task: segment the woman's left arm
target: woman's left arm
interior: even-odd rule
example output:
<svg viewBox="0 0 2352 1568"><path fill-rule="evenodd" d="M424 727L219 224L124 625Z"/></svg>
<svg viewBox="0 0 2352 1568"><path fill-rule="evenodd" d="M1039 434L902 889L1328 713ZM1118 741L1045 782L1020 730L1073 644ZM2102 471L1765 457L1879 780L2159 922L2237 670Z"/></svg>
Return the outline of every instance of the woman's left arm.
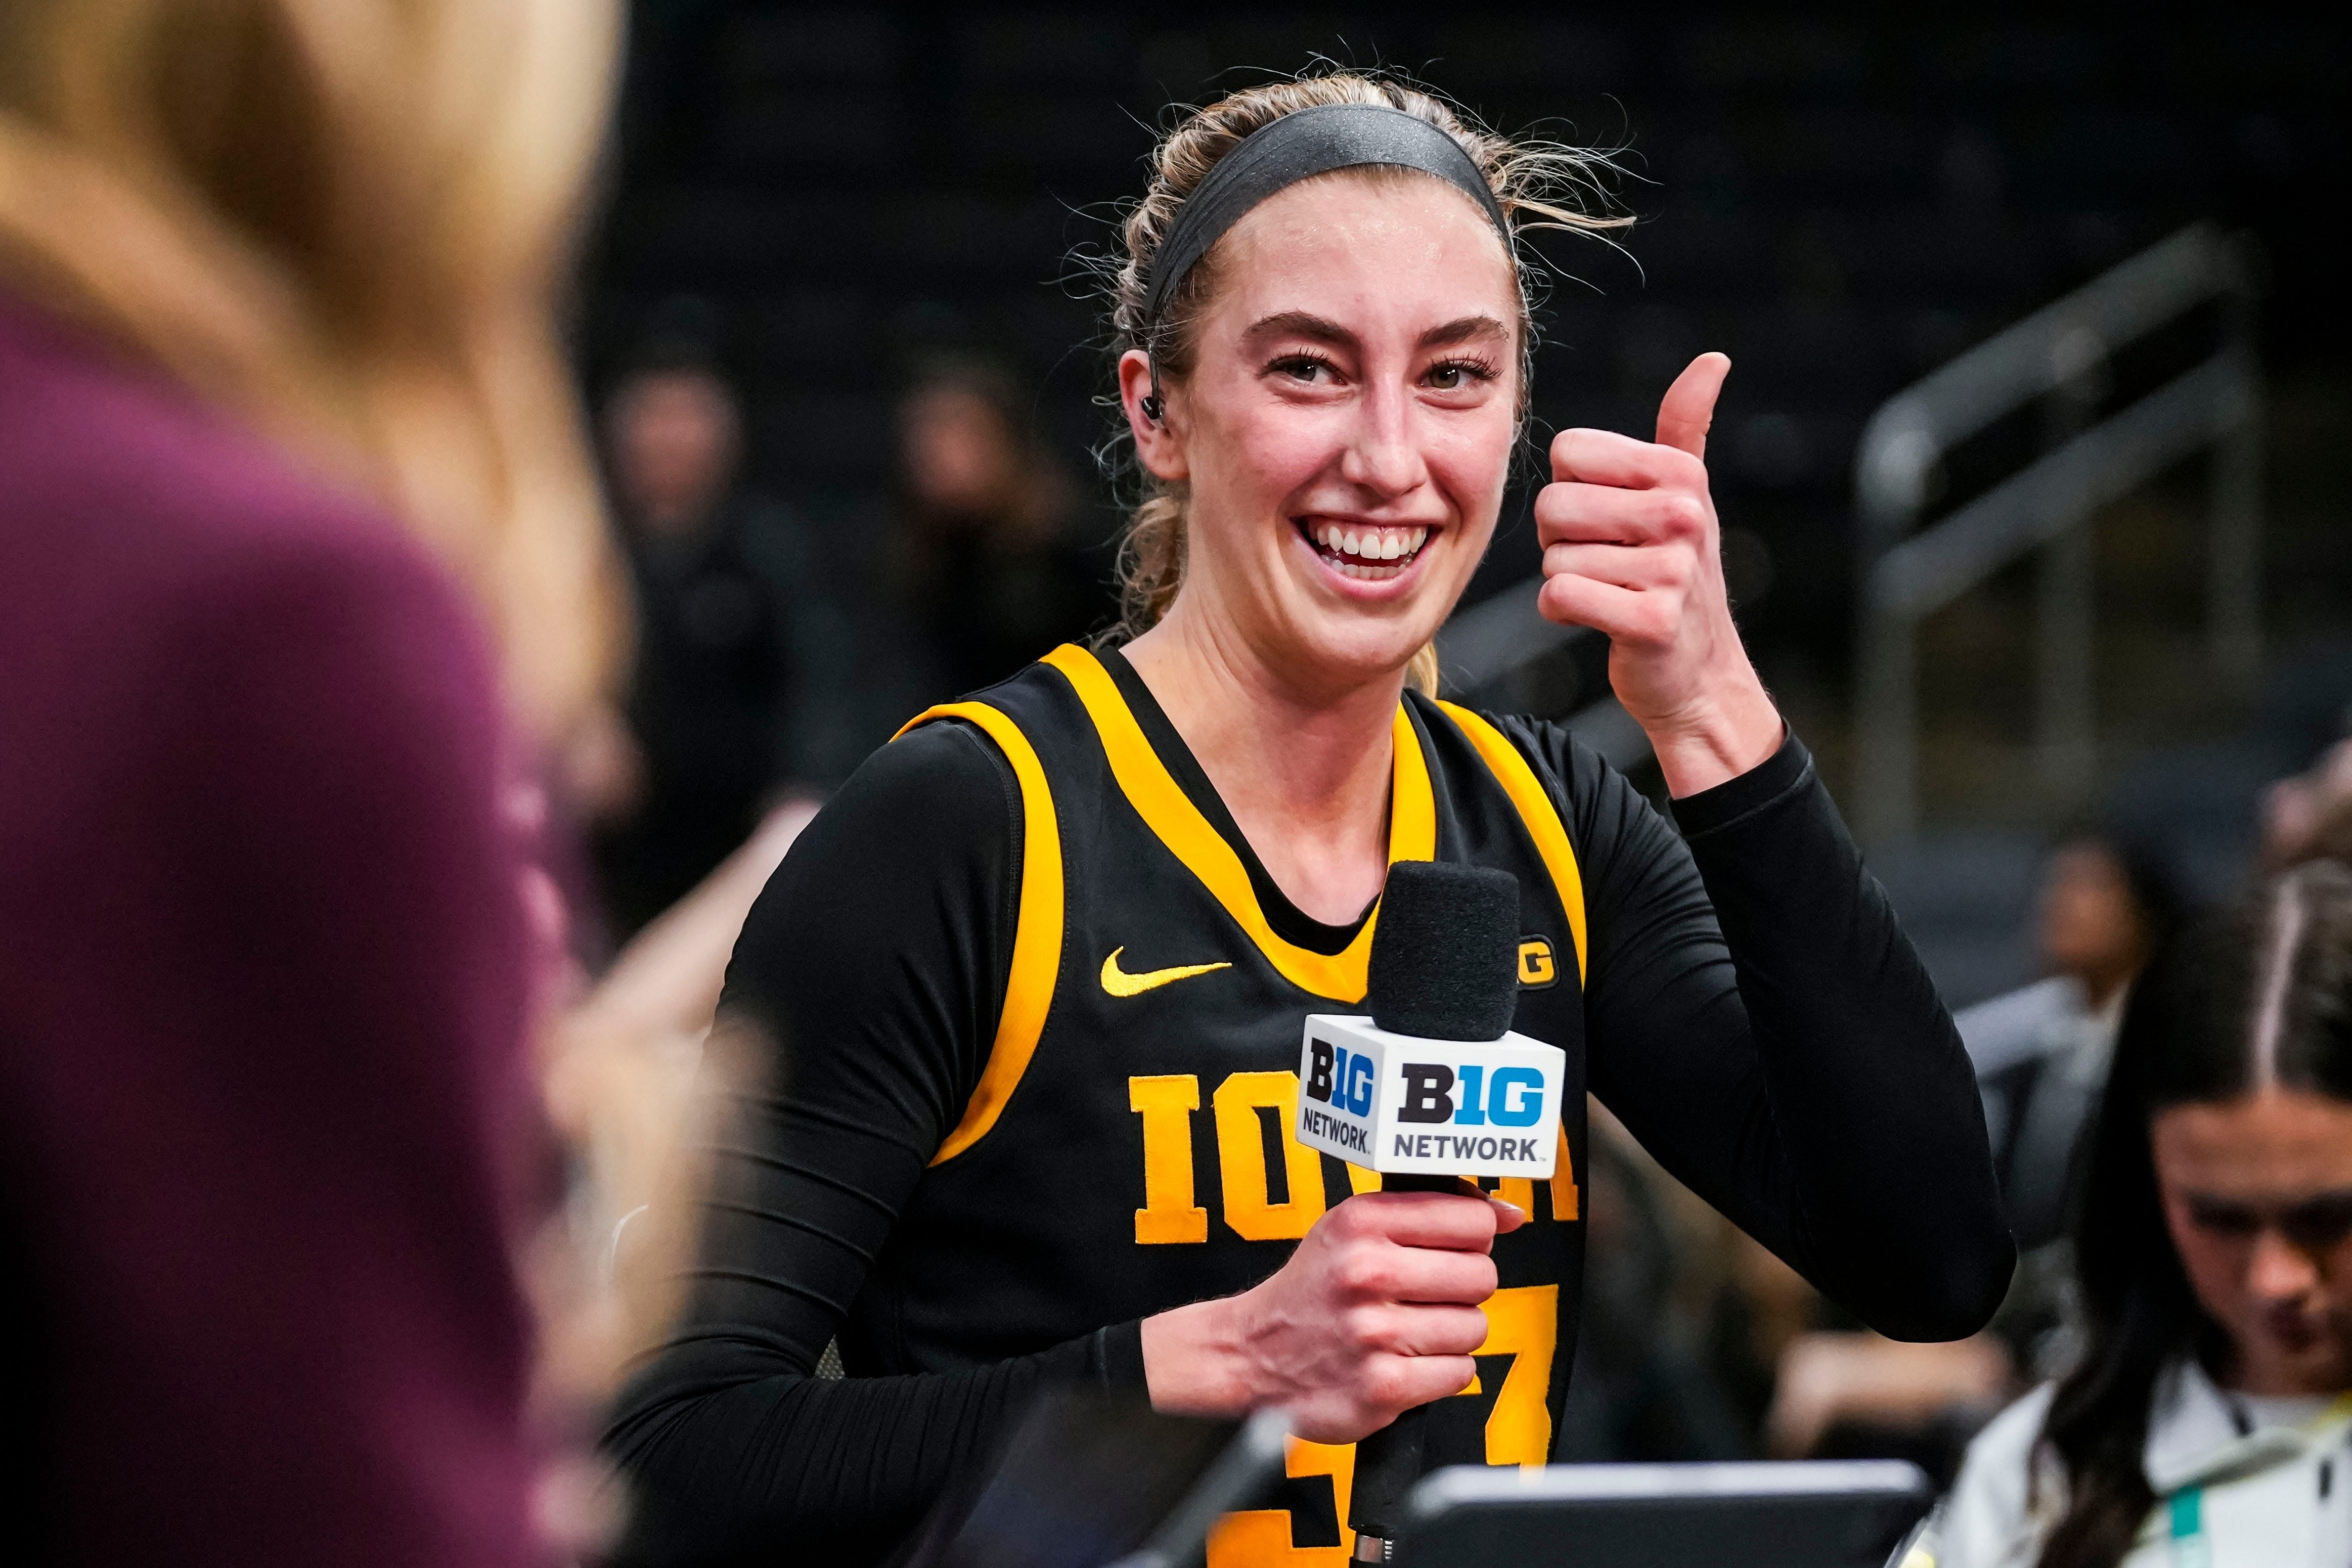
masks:
<svg viewBox="0 0 2352 1568"><path fill-rule="evenodd" d="M1722 580L1717 528L1703 461L1706 435L1729 361L1710 353L1692 363L1664 397L1654 444L1602 431L1564 431L1553 446L1555 476L1536 505L1545 559L1544 612L1610 634L1612 686L1651 739L1673 795L1679 836L1619 776L1556 733L1533 738L1561 785L1584 865L1589 916L1587 1013L1591 1086L1671 1171L1872 1326L1895 1339L1957 1339L1983 1326L2004 1294L2015 1257L1995 1184L1974 1075L1948 1017L1876 880L1868 874L1805 749L1787 732L1740 644Z"/></svg>
<svg viewBox="0 0 2352 1568"><path fill-rule="evenodd" d="M1585 868L1590 936L1587 1010L1591 1087L1668 1169L1871 1326L1895 1339L1955 1339L1980 1329L2004 1295L2013 1263L1972 1071L1947 1013L1878 883L1865 870L1804 747L1791 737L1762 767L1674 805L1680 836L1624 780L1582 747L1559 757Z"/></svg>

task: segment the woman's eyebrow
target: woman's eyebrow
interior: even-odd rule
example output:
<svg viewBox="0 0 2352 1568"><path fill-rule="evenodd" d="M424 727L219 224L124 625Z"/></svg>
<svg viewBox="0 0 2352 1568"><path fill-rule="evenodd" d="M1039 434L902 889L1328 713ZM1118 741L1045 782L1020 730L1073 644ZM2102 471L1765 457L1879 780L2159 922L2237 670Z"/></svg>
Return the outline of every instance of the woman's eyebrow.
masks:
<svg viewBox="0 0 2352 1568"><path fill-rule="evenodd" d="M1245 339L1257 340L1271 337L1296 337L1342 347L1354 347L1358 341L1356 335L1338 323L1303 310L1290 310L1269 315L1251 324L1244 333Z"/></svg>
<svg viewBox="0 0 2352 1568"><path fill-rule="evenodd" d="M1295 337L1340 347L1355 348L1360 340L1352 331L1336 322L1307 311L1295 310L1277 313L1260 319L1244 330L1246 340L1260 340L1270 337ZM1465 316L1429 329L1419 336L1415 347L1424 350L1456 346L1468 342L1508 339L1509 329L1500 319L1481 313Z"/></svg>
<svg viewBox="0 0 2352 1568"><path fill-rule="evenodd" d="M2205 1213L2268 1217L2352 1207L2352 1188L2324 1189L2279 1202L2267 1202L2255 1198L2189 1189L2181 1193L2182 1199L2193 1209Z"/></svg>
<svg viewBox="0 0 2352 1568"><path fill-rule="evenodd" d="M2261 1205L2242 1198L2188 1189L2181 1194L2182 1200L2192 1209L2201 1213L2254 1214L2261 1209Z"/></svg>
<svg viewBox="0 0 2352 1568"><path fill-rule="evenodd" d="M1494 317L1483 314L1475 314L1460 318L1424 332L1418 340L1418 347L1424 349L1456 346L1471 341L1507 339L1508 328Z"/></svg>

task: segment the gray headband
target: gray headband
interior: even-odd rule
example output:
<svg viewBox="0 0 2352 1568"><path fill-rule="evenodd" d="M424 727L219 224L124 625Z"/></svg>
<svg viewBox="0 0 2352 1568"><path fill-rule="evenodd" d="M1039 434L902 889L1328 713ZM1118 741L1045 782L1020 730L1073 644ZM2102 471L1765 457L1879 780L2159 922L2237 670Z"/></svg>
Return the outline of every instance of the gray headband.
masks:
<svg viewBox="0 0 2352 1568"><path fill-rule="evenodd" d="M1477 200L1510 249L1511 233L1505 214L1475 161L1451 135L1426 121L1392 107L1364 104L1331 104L1291 112L1252 133L1216 164L1181 207L1154 264L1145 302L1144 325L1148 340L1169 300L1190 268L1247 212L1284 188L1316 175L1345 168L1381 164L1412 169L1439 177Z"/></svg>

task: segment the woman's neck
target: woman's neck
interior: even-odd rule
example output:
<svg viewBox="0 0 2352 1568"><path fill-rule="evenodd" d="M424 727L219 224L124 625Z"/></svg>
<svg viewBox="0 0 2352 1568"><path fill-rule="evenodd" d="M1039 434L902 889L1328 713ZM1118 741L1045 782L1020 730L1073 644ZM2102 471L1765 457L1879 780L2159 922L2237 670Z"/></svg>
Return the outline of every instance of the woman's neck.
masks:
<svg viewBox="0 0 2352 1568"><path fill-rule="evenodd" d="M2352 1365L2340 1356L2323 1365L2295 1364L2277 1355L2267 1355L2244 1345L2232 1345L2219 1358L2220 1365L2209 1364L2206 1369L2215 1385L2230 1393L2261 1398L2290 1399L2333 1396L2352 1391Z"/></svg>
<svg viewBox="0 0 2352 1568"><path fill-rule="evenodd" d="M1161 622L1127 646L1125 653L1196 759L1276 885L1308 918L1337 925L1355 920L1378 895L1386 872L1394 717L1402 685L1402 671L1354 686L1318 690L1286 678L1262 653L1180 601Z"/></svg>

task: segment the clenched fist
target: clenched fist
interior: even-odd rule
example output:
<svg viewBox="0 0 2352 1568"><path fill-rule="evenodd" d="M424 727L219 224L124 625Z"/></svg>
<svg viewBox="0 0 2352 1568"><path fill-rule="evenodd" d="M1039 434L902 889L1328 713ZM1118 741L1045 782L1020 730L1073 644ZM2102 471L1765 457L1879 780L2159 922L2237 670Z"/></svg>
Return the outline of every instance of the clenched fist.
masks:
<svg viewBox="0 0 2352 1568"><path fill-rule="evenodd" d="M1553 622L1593 627L1611 637L1610 677L1615 695L1649 737L1674 796L1685 797L1737 777L1769 758L1782 741L1782 723L1746 654L1731 615L1721 567L1719 532L1703 456L1715 403L1731 364L1727 356L1710 351L1691 362L1662 400L1654 444L1607 431L1571 428L1555 437L1550 453L1554 481L1540 491L1535 507L1546 580L1538 598L1542 612Z"/></svg>

